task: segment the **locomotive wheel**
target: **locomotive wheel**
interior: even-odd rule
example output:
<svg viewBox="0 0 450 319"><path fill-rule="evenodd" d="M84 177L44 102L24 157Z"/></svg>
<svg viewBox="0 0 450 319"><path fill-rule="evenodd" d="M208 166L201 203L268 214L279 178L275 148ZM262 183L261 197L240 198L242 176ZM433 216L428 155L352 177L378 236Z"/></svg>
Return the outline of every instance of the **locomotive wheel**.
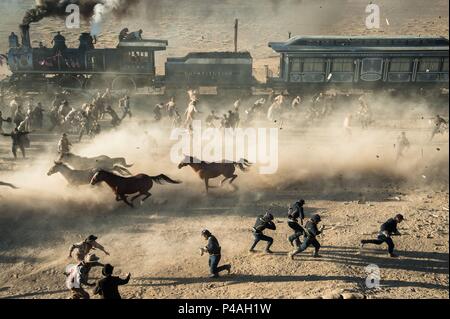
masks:
<svg viewBox="0 0 450 319"><path fill-rule="evenodd" d="M137 90L137 85L134 79L130 77L124 76L119 76L112 81L111 85L111 89L114 90L125 90L131 92L133 92Z"/></svg>
<svg viewBox="0 0 450 319"><path fill-rule="evenodd" d="M64 76L57 82L58 86L64 88L81 89L83 88L84 80L85 79L81 77L71 76Z"/></svg>
<svg viewBox="0 0 450 319"><path fill-rule="evenodd" d="M84 84L84 88L88 90L97 90L109 88L109 85L107 80L101 77L93 76L93 77L86 79Z"/></svg>

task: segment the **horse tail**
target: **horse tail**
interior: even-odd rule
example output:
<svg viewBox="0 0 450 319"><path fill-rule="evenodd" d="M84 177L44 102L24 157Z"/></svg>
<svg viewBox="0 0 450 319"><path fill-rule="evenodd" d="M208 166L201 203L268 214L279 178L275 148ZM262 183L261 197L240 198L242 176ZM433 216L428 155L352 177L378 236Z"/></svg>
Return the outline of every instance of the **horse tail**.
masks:
<svg viewBox="0 0 450 319"><path fill-rule="evenodd" d="M245 172L249 170L249 166L250 167L253 165L249 161L245 159L241 159L239 162L233 163L236 166L242 171Z"/></svg>
<svg viewBox="0 0 450 319"><path fill-rule="evenodd" d="M182 182L180 181L173 180L167 176L163 174L161 174L157 176L151 176L152 181L156 182L158 184L163 184L163 182L169 183L172 184L179 184Z"/></svg>

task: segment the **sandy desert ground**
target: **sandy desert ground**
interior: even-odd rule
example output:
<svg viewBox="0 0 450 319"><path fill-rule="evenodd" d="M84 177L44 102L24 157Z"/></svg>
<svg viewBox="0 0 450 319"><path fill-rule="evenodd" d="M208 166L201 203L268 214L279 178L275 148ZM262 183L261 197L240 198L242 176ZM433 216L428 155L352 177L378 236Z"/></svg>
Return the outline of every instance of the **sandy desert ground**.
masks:
<svg viewBox="0 0 450 319"><path fill-rule="evenodd" d="M345 138L341 125L346 113L355 110L355 105L341 106L332 119L313 126L304 126L302 120L289 122L280 130L279 169L276 175L259 175L257 163L248 173L239 172L237 192L228 187L213 189L209 196L205 196L202 182L187 168L180 170L167 158L171 145L168 124L155 125L147 108L155 104L153 100L137 105L135 119L127 122L118 130L106 131L94 140L76 144L73 151L84 156L100 155L125 156L133 164L132 173L165 174L183 181L181 185L155 186L152 199L134 210L116 202L106 186L70 188L61 176L45 176L56 157L57 133L38 132L32 135L32 146L28 160L11 161L8 138L0 138L0 180L15 183L21 189L0 188L0 298L69 298L63 273L66 265L73 262L66 257L71 246L93 232L112 254L108 257L98 253L102 261L116 265L116 274L132 273L132 281L121 290L124 298L315 298L320 297L333 298L344 291L360 293L369 298L449 298L449 207L448 134L437 136L432 143L427 143L431 117L438 112L448 118L448 108L419 98L407 100L372 97L370 103L376 113L376 122L368 131L355 127L352 139ZM240 48L251 50L258 70L266 64L276 71L276 59L267 45L269 41L286 39L289 31L296 34L428 34L448 37L448 1L381 1L390 22L377 31L367 31L363 25L365 1L355 0L319 1L294 1L281 5L276 1L227 1L208 6L197 0L191 0L175 6L160 1L158 6L140 10L139 19L106 22L101 42L106 46L114 44L117 32L126 24L130 29L143 28L149 37L170 39L170 48L159 60L161 70L166 56L182 55L195 50L232 50L232 29L235 16L241 19ZM321 259L312 258L311 249L291 260L286 255L292 249L285 238L291 233L286 224L287 206L301 197L306 199L306 215L320 213L328 229L319 239L323 246ZM394 238L400 258L392 259L387 256L384 246L359 249L359 239L376 236L380 223L401 211L408 220L399 227L404 236ZM199 233L204 228L210 229L220 240L223 250L223 261L233 264L232 274L215 280L208 279L207 257L198 255L198 248L205 244ZM274 213L278 230L271 234L275 239L272 255L248 252L252 239L251 230L255 217L268 209ZM31 1L14 1L20 10L9 1L2 1L0 9L15 11L0 26L0 49L6 50L5 37L16 24L20 12L29 6ZM50 34L61 26L61 20L47 19L32 27L32 38L50 42ZM395 165L395 138L405 130L413 146L399 162ZM365 284L367 275L365 268L372 263L381 269L381 287L369 290ZM222 110L230 108L233 101L223 101L214 105ZM92 279L100 278L100 270L92 270ZM67 35L75 42L77 31Z"/></svg>

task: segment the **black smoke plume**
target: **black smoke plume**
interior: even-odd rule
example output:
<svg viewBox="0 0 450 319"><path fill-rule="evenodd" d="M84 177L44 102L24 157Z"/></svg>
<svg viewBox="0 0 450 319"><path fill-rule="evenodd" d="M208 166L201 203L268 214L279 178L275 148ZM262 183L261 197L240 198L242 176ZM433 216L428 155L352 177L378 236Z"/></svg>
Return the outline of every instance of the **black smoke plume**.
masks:
<svg viewBox="0 0 450 319"><path fill-rule="evenodd" d="M24 25L28 25L39 21L47 17L58 17L63 18L67 16L66 7L71 4L79 5L81 17L88 21L94 14L96 5L103 5L115 16L119 18L128 14L141 0L36 0L36 6L25 13L22 23Z"/></svg>

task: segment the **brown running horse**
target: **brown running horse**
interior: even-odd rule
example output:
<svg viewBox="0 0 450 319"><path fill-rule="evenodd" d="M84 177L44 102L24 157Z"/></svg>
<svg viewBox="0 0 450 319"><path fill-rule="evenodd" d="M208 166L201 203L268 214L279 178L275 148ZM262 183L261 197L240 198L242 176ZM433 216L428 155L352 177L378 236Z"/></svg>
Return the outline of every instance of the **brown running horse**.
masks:
<svg viewBox="0 0 450 319"><path fill-rule="evenodd" d="M234 180L239 176L235 174L236 167L238 167L241 171L246 172L252 164L247 160L243 159L239 162L225 162L219 163L215 162L211 163L201 161L191 156L186 156L182 162L178 166L179 170L180 169L186 166L190 166L199 176L205 183L206 191L208 194L209 188L214 188L209 185L209 179L216 178L222 175L222 176L226 177L221 181L221 187L225 181L230 180L229 182L236 190L236 186L232 184Z"/></svg>
<svg viewBox="0 0 450 319"><path fill-rule="evenodd" d="M136 199L141 196L145 196L141 201L141 203L151 196L149 190L153 187L153 183L162 184L164 182L172 184L180 184L180 181L176 181L163 174L156 176L150 176L142 174L130 177L122 177L106 171L101 170L92 177L91 185L95 185L98 183L105 182L112 189L116 196L116 201L124 201L129 207L134 207L133 202ZM128 201L127 195L132 195L134 194L138 194L131 198L131 202Z"/></svg>

